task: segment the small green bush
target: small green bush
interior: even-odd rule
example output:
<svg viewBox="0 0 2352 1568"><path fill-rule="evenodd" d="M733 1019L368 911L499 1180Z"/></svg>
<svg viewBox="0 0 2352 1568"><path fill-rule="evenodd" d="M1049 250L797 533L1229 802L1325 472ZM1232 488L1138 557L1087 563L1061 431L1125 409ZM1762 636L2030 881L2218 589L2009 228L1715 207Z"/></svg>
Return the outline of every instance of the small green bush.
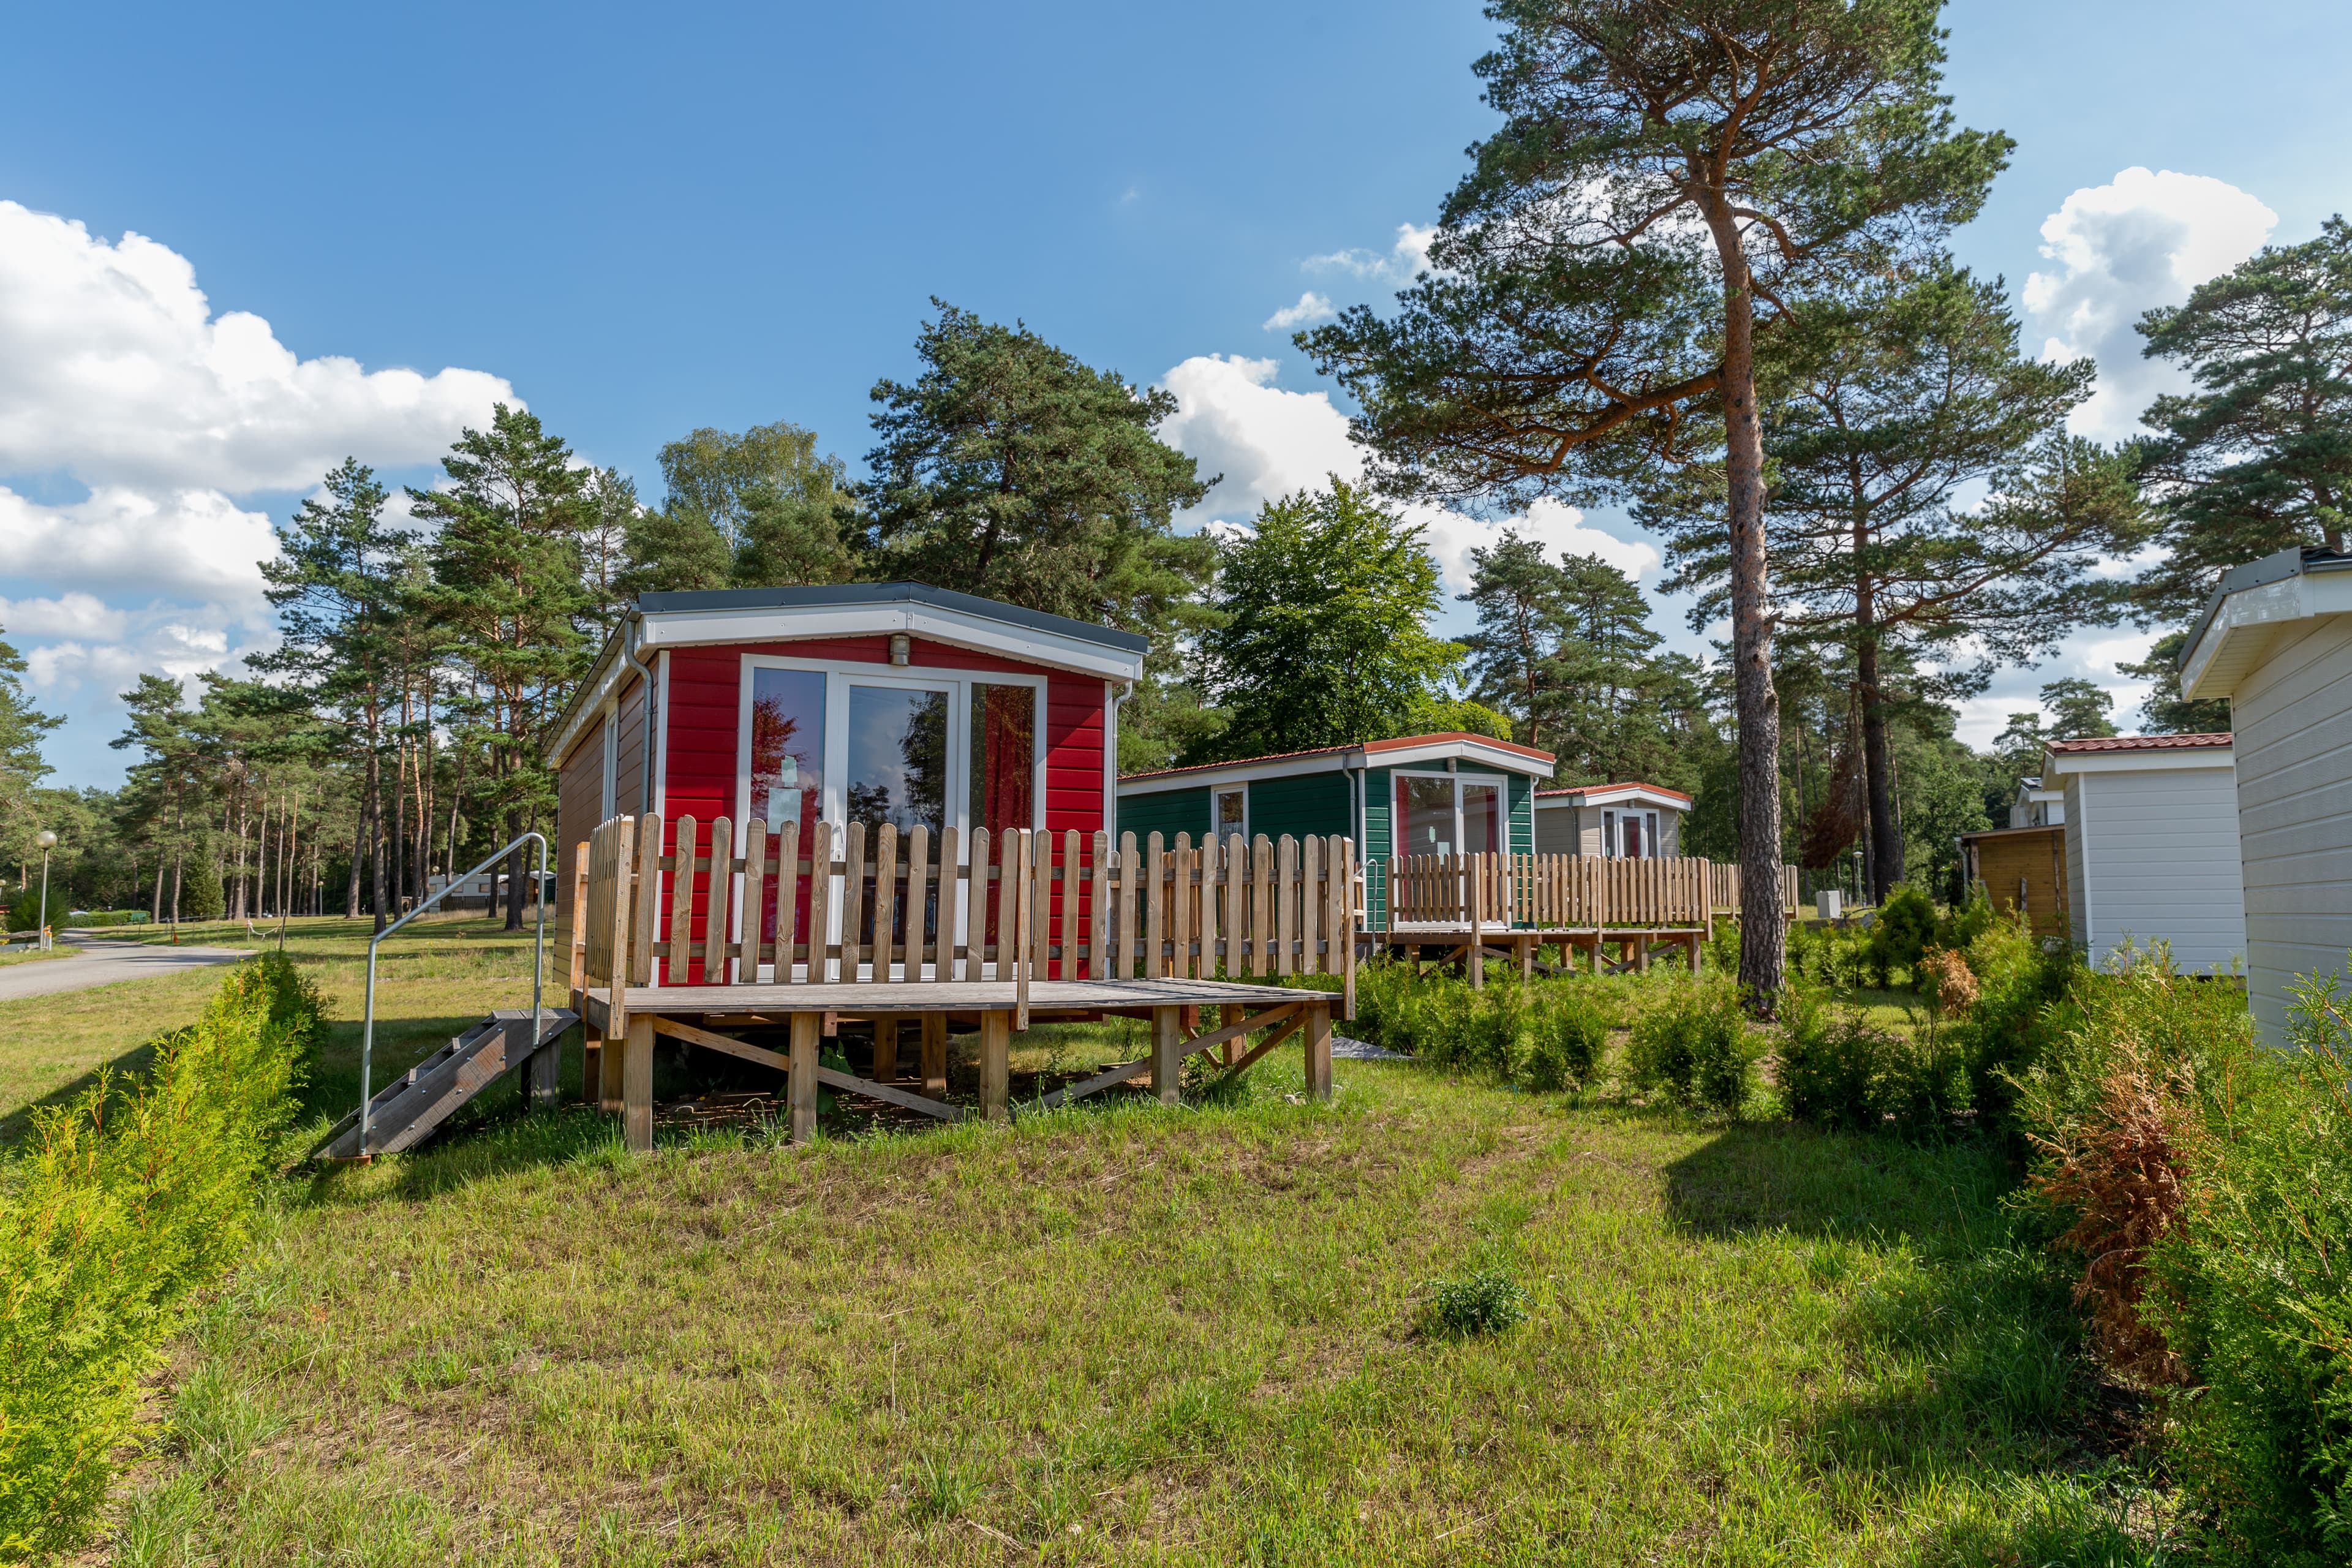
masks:
<svg viewBox="0 0 2352 1568"><path fill-rule="evenodd" d="M1964 956L1978 983L1978 996L1964 1016L1943 1025L1968 1078L1967 1099L1982 1131L2017 1144L2023 1135L2013 1112L2017 1082L2032 1072L2054 1042L2079 1022L2079 1012L2067 999L2081 967L2077 953L2063 942L2043 945L2021 919L1994 921L1969 943Z"/></svg>
<svg viewBox="0 0 2352 1568"><path fill-rule="evenodd" d="M5 915L5 929L12 931L24 931L37 929L40 914L41 890L37 887L26 889L8 906Z"/></svg>
<svg viewBox="0 0 2352 1568"><path fill-rule="evenodd" d="M1875 984L1883 988L1892 984L1895 973L1900 969L1909 979L1937 931L1937 914L1932 900L1918 889L1906 885L1895 888L1880 909L1869 934L1868 956Z"/></svg>
<svg viewBox="0 0 2352 1568"><path fill-rule="evenodd" d="M1794 990L1783 999L1777 1078L1788 1115L1826 1129L1931 1134L1948 1131L1967 1100L1967 1075L1950 1029L1930 1026L1909 1037L1871 1026L1859 1013L1835 1009L1809 990Z"/></svg>
<svg viewBox="0 0 2352 1568"><path fill-rule="evenodd" d="M1435 1335L1454 1338L1480 1337L1507 1331L1525 1321L1528 1315L1526 1292L1508 1273L1492 1269L1480 1271L1462 1279L1432 1281L1433 1294L1425 1312L1425 1328Z"/></svg>
<svg viewBox="0 0 2352 1568"><path fill-rule="evenodd" d="M131 1083L110 1077L67 1106L36 1112L0 1207L0 1561L69 1550L84 1534L109 1486L111 1453L134 1431L136 1387L195 1290L215 1279L243 1246L246 1218L325 1028L317 992L285 955L271 952L234 967L195 1025L161 1038L147 1079Z"/></svg>
<svg viewBox="0 0 2352 1568"><path fill-rule="evenodd" d="M1744 1107L1751 1086L1754 1054L1737 988L1724 982L1673 982L1653 986L1632 1026L1627 1057L1628 1081L1642 1092L1662 1092L1683 1107L1737 1116Z"/></svg>
<svg viewBox="0 0 2352 1568"><path fill-rule="evenodd" d="M1596 1078L1611 1029L1611 1016L1588 984L1570 980L1540 987L1528 1012L1526 1037L1513 1076L1530 1089L1546 1091L1582 1090Z"/></svg>

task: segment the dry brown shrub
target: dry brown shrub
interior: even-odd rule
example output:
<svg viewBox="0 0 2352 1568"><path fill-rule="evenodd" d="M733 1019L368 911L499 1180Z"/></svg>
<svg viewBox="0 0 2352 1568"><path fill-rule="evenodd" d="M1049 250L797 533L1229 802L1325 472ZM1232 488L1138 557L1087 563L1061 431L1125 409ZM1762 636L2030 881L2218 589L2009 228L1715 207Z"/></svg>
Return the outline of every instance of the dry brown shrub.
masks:
<svg viewBox="0 0 2352 1568"><path fill-rule="evenodd" d="M2184 1137L2194 1122L2182 1113L2189 1100L2189 1068L2165 1074L2137 1045L2126 1044L2100 1081L2095 1108L2056 1141L2035 1138L2053 1163L2032 1179L2045 1201L2076 1217L2056 1244L2086 1260L2072 1294L2091 1319L2097 1352L2112 1369L2153 1383L2184 1382L2185 1370L2159 1331L2143 1321L2137 1309L2147 1289L2145 1258L2179 1215L2185 1200L2181 1169Z"/></svg>
<svg viewBox="0 0 2352 1568"><path fill-rule="evenodd" d="M1934 949L1922 957L1926 987L1940 1013L1962 1016L1978 1002L1979 982L1960 952L1952 949Z"/></svg>

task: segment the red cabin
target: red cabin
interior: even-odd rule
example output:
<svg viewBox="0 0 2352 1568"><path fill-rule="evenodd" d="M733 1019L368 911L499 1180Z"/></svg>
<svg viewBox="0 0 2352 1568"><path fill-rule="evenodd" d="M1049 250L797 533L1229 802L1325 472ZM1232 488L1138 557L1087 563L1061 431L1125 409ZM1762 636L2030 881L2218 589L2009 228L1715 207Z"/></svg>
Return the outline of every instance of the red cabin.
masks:
<svg viewBox="0 0 2352 1568"><path fill-rule="evenodd" d="M602 652L558 726L549 758L559 777L558 865L572 867L577 845L615 814L752 822L895 825L902 835L921 825L936 843L943 830L1074 829L1089 836L1110 822L1115 796L1117 701L1142 672L1145 637L913 582L642 595ZM666 963L660 984L687 983Z"/></svg>

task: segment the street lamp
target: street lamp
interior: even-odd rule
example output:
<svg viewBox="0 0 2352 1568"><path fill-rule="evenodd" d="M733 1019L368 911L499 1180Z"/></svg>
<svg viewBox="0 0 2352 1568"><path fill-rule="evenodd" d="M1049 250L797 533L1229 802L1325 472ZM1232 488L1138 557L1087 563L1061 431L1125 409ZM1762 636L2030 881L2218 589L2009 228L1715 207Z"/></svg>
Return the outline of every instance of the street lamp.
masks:
<svg viewBox="0 0 2352 1568"><path fill-rule="evenodd" d="M42 829L34 836L33 844L43 852L42 884L38 920L37 927L38 944L41 951L49 951L52 946L46 918L46 902L49 852L58 844L58 837L53 830Z"/></svg>

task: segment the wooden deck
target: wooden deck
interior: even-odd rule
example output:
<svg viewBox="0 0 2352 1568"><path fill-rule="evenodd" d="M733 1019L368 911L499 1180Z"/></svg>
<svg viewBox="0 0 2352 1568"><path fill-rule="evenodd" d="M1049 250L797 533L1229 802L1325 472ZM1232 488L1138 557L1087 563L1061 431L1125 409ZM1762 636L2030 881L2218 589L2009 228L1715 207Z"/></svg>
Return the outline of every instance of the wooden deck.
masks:
<svg viewBox="0 0 2352 1568"><path fill-rule="evenodd" d="M796 1143L814 1137L818 1087L857 1094L948 1121L961 1120L966 1110L945 1100L949 1026L958 1021L978 1027L982 1115L992 1121L1011 1118L1009 1046L1021 997L1015 982L901 982L623 988L617 1020L610 988L583 987L576 995L581 1015L599 1046L593 1061L599 1103L623 1116L626 1142L639 1150L652 1147L652 1049L660 1036L785 1072L790 1133ZM1045 1096L1045 1107L1065 1104L1143 1076L1162 1102L1176 1102L1184 1057L1213 1052L1227 1073L1239 1073L1295 1036L1302 1037L1307 1090L1318 1099L1330 1094L1332 1016L1341 998L1333 993L1191 978L1152 980L1037 981L1028 986L1027 1011L1032 1020L1109 1015L1146 1017L1152 1025L1151 1054ZM866 1079L821 1066L818 1042L845 1022L871 1025L875 1033L874 1077ZM899 1072L898 1035L902 1020L917 1030L918 1061L911 1079ZM782 1053L740 1038L740 1031L781 1028L790 1029L790 1050ZM1229 1020L1217 1028L1198 1029L1197 1016L1206 1006L1220 1007Z"/></svg>
<svg viewBox="0 0 2352 1568"><path fill-rule="evenodd" d="M784 1072L793 1141L814 1138L820 1086L949 1121L967 1113L945 1100L950 1026L978 1030L981 1116L1009 1118L1009 1037L1034 1019L1129 1016L1150 1020L1151 1053L1042 1097L1052 1107L1146 1076L1160 1100L1174 1102L1185 1057L1212 1053L1229 1075L1297 1036L1309 1094L1329 1095L1332 1016L1350 1010L1356 955L1353 847L1342 838L1192 844L1122 836L973 831L959 854L956 834L929 835L815 824L805 849L788 823L770 856L762 823L750 824L737 856L732 823L719 818L706 841L691 817L668 826L653 816L608 819L580 847L575 871L572 998L587 1028L591 1092L621 1117L630 1148L652 1147L652 1051L659 1036ZM873 1075L865 1079L821 1065L818 1043L846 1021L873 1030ZM1329 975L1338 990L1310 990L1218 977ZM900 1026L916 1032L915 1072L900 1072ZM787 1050L741 1037L785 1033ZM1200 1014L1220 1009L1220 1026L1202 1030Z"/></svg>

